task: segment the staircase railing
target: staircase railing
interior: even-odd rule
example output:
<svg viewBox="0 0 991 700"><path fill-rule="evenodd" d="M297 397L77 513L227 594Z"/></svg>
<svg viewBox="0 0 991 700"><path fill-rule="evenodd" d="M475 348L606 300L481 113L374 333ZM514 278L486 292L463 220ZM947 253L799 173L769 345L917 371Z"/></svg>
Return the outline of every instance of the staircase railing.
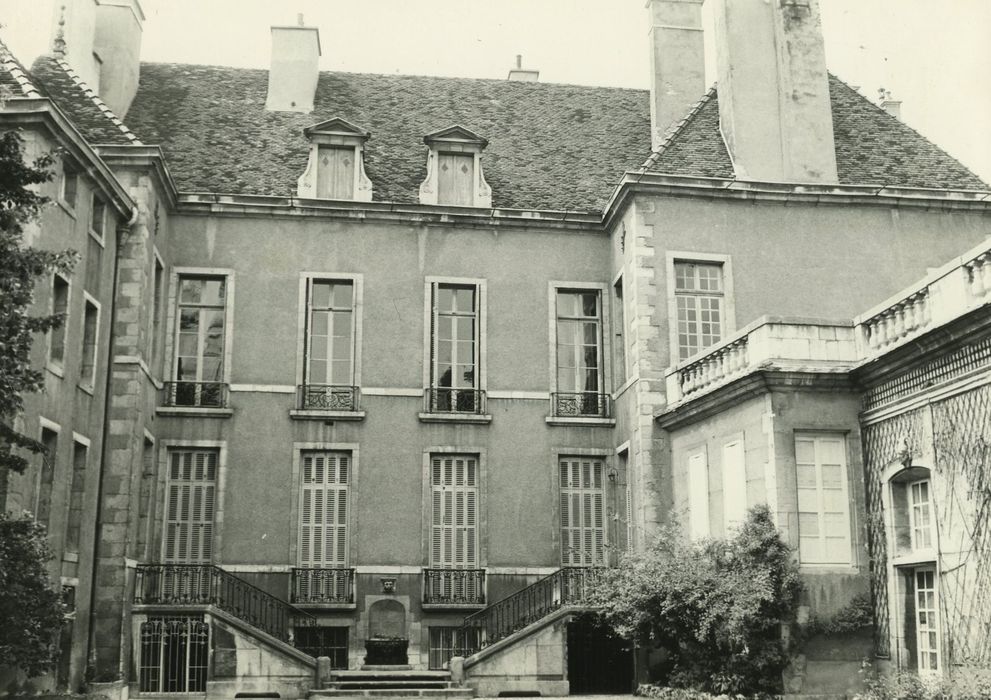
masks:
<svg viewBox="0 0 991 700"><path fill-rule="evenodd" d="M465 639L477 639L478 649L465 650L465 654L469 655L508 636L565 606L580 606L584 604L595 568L565 567L521 590L465 618L463 625Z"/></svg>
<svg viewBox="0 0 991 700"><path fill-rule="evenodd" d="M291 627L296 626L309 626L316 623L316 618L217 566L205 564L188 565L180 564L162 564L158 565L140 565L136 568L134 604L173 606L213 605L252 626L286 643L292 643Z"/></svg>

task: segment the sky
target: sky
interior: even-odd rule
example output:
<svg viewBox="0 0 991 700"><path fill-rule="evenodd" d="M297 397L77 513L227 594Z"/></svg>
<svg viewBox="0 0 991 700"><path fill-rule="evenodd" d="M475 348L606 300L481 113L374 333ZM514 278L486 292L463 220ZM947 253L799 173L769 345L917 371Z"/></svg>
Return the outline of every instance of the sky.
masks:
<svg viewBox="0 0 991 700"><path fill-rule="evenodd" d="M520 53L525 68L540 69L540 81L638 88L650 87L645 0L268 0L140 0L146 17L141 58L147 61L211 64L265 68L269 61L271 24L296 24L297 13L303 12L306 24L321 28L321 70L492 78L504 78ZM902 102L902 119L991 183L991 0L820 0L828 68L873 100L881 86ZM0 0L0 36L26 64L48 48L58 5L88 0ZM710 30L707 37L707 71L710 84L716 79ZM707 30L711 0L702 9Z"/></svg>

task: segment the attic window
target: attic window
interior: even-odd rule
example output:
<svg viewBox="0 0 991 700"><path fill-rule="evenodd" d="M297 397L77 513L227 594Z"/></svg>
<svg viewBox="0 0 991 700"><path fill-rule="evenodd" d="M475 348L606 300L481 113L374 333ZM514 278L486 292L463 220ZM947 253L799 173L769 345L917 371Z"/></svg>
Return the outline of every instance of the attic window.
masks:
<svg viewBox="0 0 991 700"><path fill-rule="evenodd" d="M372 201L372 184L365 174L363 164L364 144L371 134L342 119L335 118L304 129L304 133L310 143L310 148L307 168L298 181L298 197L360 201Z"/></svg>
<svg viewBox="0 0 991 700"><path fill-rule="evenodd" d="M484 207L491 207L491 190L485 181L482 171L481 154L488 142L464 127L453 126L423 137L428 149L427 176L420 188L420 203L433 204Z"/></svg>

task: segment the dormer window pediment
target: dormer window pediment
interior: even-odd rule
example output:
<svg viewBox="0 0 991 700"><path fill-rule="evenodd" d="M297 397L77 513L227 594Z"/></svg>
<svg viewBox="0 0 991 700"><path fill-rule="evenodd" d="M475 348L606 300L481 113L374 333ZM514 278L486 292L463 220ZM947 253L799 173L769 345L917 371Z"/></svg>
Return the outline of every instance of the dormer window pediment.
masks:
<svg viewBox="0 0 991 700"><path fill-rule="evenodd" d="M489 142L463 126L454 125L424 136L424 142L428 148L427 175L420 187L420 203L432 204L486 207L492 207L491 189L486 182L482 170L481 154Z"/></svg>
<svg viewBox="0 0 991 700"><path fill-rule="evenodd" d="M308 198L372 201L372 183L365 174L363 162L364 145L371 133L341 118L332 118L304 129L304 135L310 143L310 150L306 169L298 181L298 197Z"/></svg>

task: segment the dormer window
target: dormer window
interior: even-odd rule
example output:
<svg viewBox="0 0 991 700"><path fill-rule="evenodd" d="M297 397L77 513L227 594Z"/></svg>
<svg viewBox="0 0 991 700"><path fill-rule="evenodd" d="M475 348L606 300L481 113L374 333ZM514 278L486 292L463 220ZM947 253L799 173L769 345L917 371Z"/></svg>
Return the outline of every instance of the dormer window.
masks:
<svg viewBox="0 0 991 700"><path fill-rule="evenodd" d="M372 183L365 174L363 162L364 145L371 134L340 118L335 118L307 128L304 133L310 143L310 151L306 170L298 181L298 197L359 201L372 201Z"/></svg>
<svg viewBox="0 0 991 700"><path fill-rule="evenodd" d="M480 136L461 126L452 126L425 136L423 141L428 147L427 176L420 188L420 204L434 204L481 207L492 207L491 189L485 181L482 171L481 155L488 142Z"/></svg>

